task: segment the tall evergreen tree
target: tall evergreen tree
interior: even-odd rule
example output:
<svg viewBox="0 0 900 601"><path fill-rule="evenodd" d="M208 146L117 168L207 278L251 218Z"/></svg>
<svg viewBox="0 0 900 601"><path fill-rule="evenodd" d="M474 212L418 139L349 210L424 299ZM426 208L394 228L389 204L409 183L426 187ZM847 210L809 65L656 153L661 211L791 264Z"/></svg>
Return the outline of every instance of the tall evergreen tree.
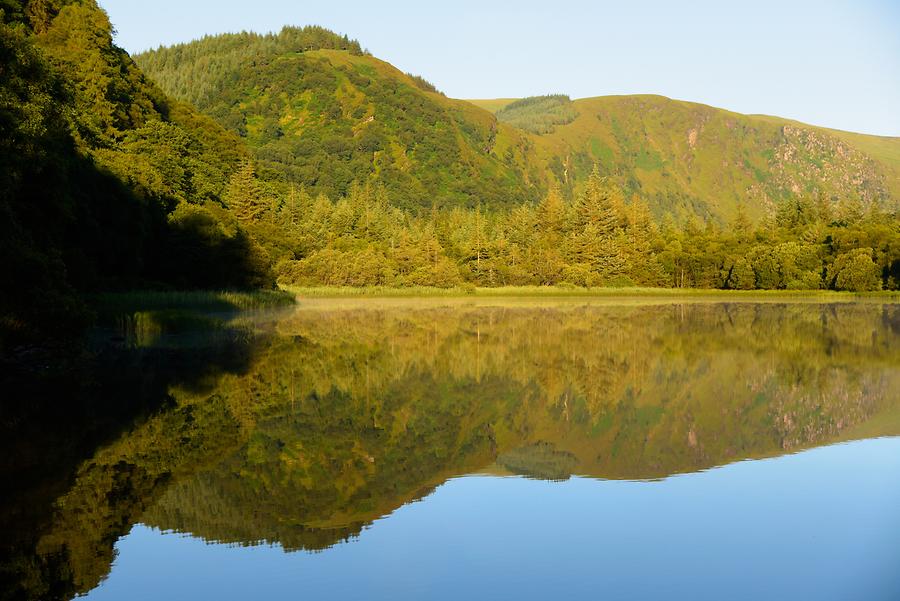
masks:
<svg viewBox="0 0 900 601"><path fill-rule="evenodd" d="M558 187L559 186L553 185L538 206L536 212L536 217L537 225L541 233L546 235L550 234L554 234L558 235L562 234L566 224L566 206Z"/></svg>
<svg viewBox="0 0 900 601"><path fill-rule="evenodd" d="M226 205L239 220L247 222L257 219L263 214L264 209L260 187L256 177L253 165L249 159L244 159L231 177L225 191L224 198Z"/></svg>
<svg viewBox="0 0 900 601"><path fill-rule="evenodd" d="M621 190L608 178L600 175L599 169L596 165L590 176L583 192L579 195L574 207L574 224L577 229L583 229L590 225L598 236L612 236L621 223L624 200Z"/></svg>

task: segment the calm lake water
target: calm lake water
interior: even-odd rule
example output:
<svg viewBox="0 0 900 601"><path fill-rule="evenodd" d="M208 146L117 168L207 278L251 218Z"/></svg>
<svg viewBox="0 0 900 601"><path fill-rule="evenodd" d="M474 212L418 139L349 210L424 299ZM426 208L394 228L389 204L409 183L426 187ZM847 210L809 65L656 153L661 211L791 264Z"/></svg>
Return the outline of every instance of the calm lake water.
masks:
<svg viewBox="0 0 900 601"><path fill-rule="evenodd" d="M900 305L875 301L844 303L743 303L616 300L308 300L276 313L206 316L162 312L131 314L94 336L95 355L73 375L14 380L7 388L18 410L3 409L3 503L2 598L63 599L85 594L89 599L749 599L900 600Z"/></svg>

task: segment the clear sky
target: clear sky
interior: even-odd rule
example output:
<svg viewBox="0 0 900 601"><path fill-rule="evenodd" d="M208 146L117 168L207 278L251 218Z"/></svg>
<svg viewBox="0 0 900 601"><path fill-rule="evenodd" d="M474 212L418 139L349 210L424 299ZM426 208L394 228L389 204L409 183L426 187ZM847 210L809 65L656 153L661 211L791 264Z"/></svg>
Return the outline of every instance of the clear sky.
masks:
<svg viewBox="0 0 900 601"><path fill-rule="evenodd" d="M700 102L745 113L772 114L824 126L876 134L900 136L900 0L756 0L737 3L724 0L515 1L459 0L452 2L402 1L282 0L100 0L117 30L117 43L131 52L194 39L203 35L241 30L272 31L287 25L319 24L357 39L376 56L401 69L423 75L450 96L460 98L518 97L548 93L566 93L575 98L613 94L651 93Z"/></svg>

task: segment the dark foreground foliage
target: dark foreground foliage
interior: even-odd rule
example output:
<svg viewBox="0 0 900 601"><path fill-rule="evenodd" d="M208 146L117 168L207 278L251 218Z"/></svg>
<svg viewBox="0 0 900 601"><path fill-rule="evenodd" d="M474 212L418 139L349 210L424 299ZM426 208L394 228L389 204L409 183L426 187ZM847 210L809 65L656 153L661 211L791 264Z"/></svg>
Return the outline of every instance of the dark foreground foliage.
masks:
<svg viewBox="0 0 900 601"><path fill-rule="evenodd" d="M0 271L0 347L33 337L64 336L79 330L90 317L81 295L86 291L140 286L239 288L272 286L260 251L222 205L220 193L244 151L239 143L219 126L185 106L171 101L139 71L126 53L112 44L112 28L105 14L93 0L6 2L0 8Z"/></svg>

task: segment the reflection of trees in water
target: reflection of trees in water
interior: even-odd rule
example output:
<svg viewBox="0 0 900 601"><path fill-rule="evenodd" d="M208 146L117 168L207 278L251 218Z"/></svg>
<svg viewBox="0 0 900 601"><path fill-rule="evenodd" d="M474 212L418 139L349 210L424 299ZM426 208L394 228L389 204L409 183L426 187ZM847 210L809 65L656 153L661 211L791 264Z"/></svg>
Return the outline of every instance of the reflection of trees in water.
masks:
<svg viewBox="0 0 900 601"><path fill-rule="evenodd" d="M223 542L278 542L288 549L321 549L358 534L367 523L412 499L426 495L448 477L497 464L518 473L558 480L574 473L613 478L654 478L857 436L891 432L883 416L897 411L900 356L898 306L870 304L834 305L700 304L651 306L474 307L302 310L277 323L278 334L253 352L252 367L219 376L207 387L175 386L170 389L174 404L101 450L79 468L74 485L62 499L41 550L67 549L78 590L90 589L107 570L113 541L137 520Z"/></svg>
<svg viewBox="0 0 900 601"><path fill-rule="evenodd" d="M302 542L311 532L360 526L411 499L451 475L480 469L499 457L505 468L529 475L560 478L572 473L619 478L652 478L835 440L890 406L891 384L897 384L895 334L883 323L896 315L894 307L847 305L716 305L650 307L486 308L301 311L277 325L282 336L257 364L254 378L225 378L218 391L250 416L252 434L237 452L190 483L176 483L145 519L158 526L184 530L209 539L230 542L259 539L283 542L287 548L320 548L321 540ZM228 515L241 515L254 507L250 537L221 518L228 503ZM209 497L219 505L214 519L200 509Z"/></svg>
<svg viewBox="0 0 900 601"><path fill-rule="evenodd" d="M135 345L116 336L96 350L29 360L5 369L0 387L3 391L0 478L6 491L0 504L0 529L4 534L0 550L0 599L65 599L93 588L108 571L115 542L164 489L170 478L169 470L152 469L137 457L129 457L128 448L141 445L134 436L155 424L182 426L195 420L188 414L196 409L178 407L169 391L174 387L210 394L223 373L246 373L262 339L240 326L215 324L216 335L201 338L192 333L192 341L178 340L176 345L159 346L146 339ZM214 416L206 416L201 431L214 432ZM166 458L174 466L185 456ZM165 434L170 438L179 432L175 428ZM140 317L149 327L149 315Z"/></svg>

